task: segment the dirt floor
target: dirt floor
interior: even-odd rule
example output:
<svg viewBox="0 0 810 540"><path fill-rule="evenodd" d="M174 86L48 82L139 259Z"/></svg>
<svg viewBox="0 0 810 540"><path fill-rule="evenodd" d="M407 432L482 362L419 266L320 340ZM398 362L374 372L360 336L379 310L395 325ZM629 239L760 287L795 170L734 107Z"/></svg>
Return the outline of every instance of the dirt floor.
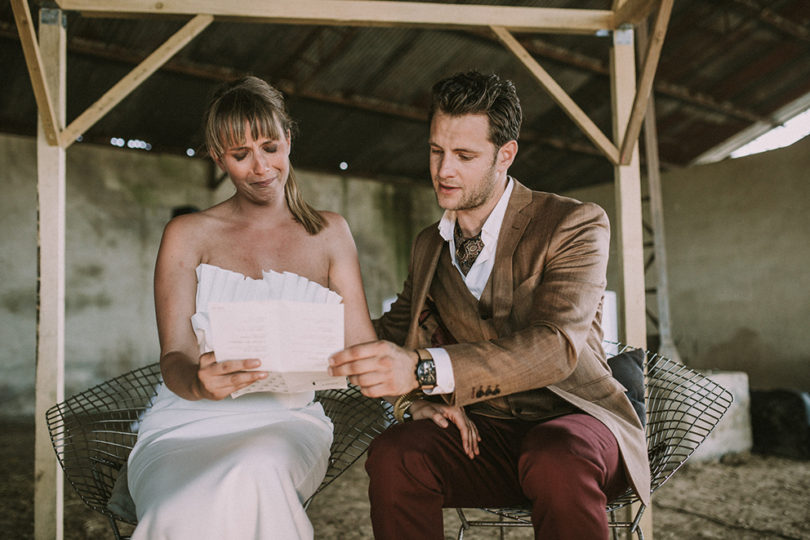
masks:
<svg viewBox="0 0 810 540"><path fill-rule="evenodd" d="M653 513L654 537L658 540L691 539L810 539L810 462L755 455L736 455L718 462L688 464L674 475L654 496ZM33 423L29 422L0 421L0 530L0 540L22 540L33 538ZM309 510L318 539L358 540L371 538L364 470L359 462L316 498ZM86 507L66 482L64 539L69 540L113 538L106 518ZM453 511L445 511L445 538L455 538L459 522ZM479 529L467 532L464 537L470 540L497 538L495 530ZM505 537L512 539L527 539L533 537L529 529L511 529Z"/></svg>

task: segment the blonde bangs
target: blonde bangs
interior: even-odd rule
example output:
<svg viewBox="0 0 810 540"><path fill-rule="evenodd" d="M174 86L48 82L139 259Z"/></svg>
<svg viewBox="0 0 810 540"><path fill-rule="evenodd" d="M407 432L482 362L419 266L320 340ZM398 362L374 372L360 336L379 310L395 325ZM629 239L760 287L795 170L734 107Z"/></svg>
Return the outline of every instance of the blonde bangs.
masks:
<svg viewBox="0 0 810 540"><path fill-rule="evenodd" d="M209 115L206 127L206 139L209 143L209 150L215 157L220 158L228 148L244 144L246 137L245 126L249 124L251 137L255 140L261 138L276 140L281 139L283 131L274 110L261 100L251 99L249 95L231 95L217 103Z"/></svg>

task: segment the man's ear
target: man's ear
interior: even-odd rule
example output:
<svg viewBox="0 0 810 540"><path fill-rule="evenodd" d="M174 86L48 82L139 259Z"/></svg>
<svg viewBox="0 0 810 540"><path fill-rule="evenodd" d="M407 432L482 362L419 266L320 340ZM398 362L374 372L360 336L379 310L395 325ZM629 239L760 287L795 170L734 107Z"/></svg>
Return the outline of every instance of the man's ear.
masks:
<svg viewBox="0 0 810 540"><path fill-rule="evenodd" d="M505 171L512 165L518 151L518 144L516 140L510 140L499 148L497 157L498 163L498 169Z"/></svg>

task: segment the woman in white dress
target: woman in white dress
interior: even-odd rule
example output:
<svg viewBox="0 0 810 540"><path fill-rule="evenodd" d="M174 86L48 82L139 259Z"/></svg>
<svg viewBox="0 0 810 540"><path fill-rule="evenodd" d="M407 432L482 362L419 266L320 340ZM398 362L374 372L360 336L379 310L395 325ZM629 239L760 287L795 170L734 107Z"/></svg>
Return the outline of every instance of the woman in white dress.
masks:
<svg viewBox="0 0 810 540"><path fill-rule="evenodd" d="M259 78L247 77L226 86L215 95L205 116L205 136L210 156L231 179L236 193L224 202L201 212L177 216L165 228L155 268L155 301L164 381L150 410L141 421L138 440L128 462L128 483L140 520L132 538L137 539L286 539L313 538L313 529L302 507L325 475L333 429L319 404L312 403L314 392L290 393L253 392L234 399L229 395L267 376L266 372L249 371L260 363L255 359L218 362L209 342L208 302L282 298L318 302L342 301L344 307L346 345L375 339L362 286L356 248L345 220L335 213L315 211L304 202L296 186L289 159L292 124L280 93Z"/></svg>

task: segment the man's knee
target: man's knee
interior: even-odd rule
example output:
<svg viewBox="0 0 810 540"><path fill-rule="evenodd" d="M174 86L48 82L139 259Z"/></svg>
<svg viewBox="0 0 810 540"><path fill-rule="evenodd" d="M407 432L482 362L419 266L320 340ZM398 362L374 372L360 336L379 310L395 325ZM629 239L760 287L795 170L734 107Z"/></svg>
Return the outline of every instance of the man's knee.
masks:
<svg viewBox="0 0 810 540"><path fill-rule="evenodd" d="M426 431L421 426L417 426L413 423L392 426L374 439L370 445L365 466L368 473L372 478L376 475L385 476L392 474L394 469L405 467L414 457L423 456L430 453L426 447L427 439L422 432Z"/></svg>
<svg viewBox="0 0 810 540"><path fill-rule="evenodd" d="M442 464L448 460L448 447L452 447L452 437L448 430L440 428L431 420L420 420L393 426L374 439L370 445L366 463L366 470L371 478L391 478L396 476L409 477L415 476L421 481L425 481L441 474Z"/></svg>
<svg viewBox="0 0 810 540"><path fill-rule="evenodd" d="M584 415L576 415L557 422L552 421L538 427L524 443L518 466L521 483L528 496L540 496L545 489L561 494L563 491L589 489L604 485L611 469L619 465L618 447L612 434L598 421Z"/></svg>

